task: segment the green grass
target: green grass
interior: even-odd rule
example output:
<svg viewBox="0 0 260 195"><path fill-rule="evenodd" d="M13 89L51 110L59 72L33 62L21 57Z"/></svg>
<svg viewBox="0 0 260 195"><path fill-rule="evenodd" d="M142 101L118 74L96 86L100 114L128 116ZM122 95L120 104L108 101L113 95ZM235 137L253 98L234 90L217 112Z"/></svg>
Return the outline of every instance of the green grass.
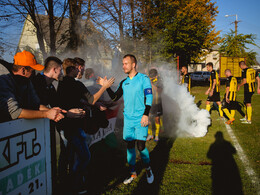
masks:
<svg viewBox="0 0 260 195"><path fill-rule="evenodd" d="M88 194L181 194L212 194L212 181L211 177L212 171L212 162L207 156L210 146L216 141L214 135L219 131L223 132L224 139L234 145L231 140L227 132L223 121L219 120L218 111L212 111L211 115L212 121L212 125L208 128L208 132L206 136L201 138L171 138L167 137L162 134L160 141L156 143L152 141L147 142L147 147L150 151L151 163L155 177L155 182L151 185L147 185L146 180L145 173L142 167L140 157L137 158L137 165L138 179L129 185L122 184L123 179L128 175L128 169L126 161L126 145L122 140L121 130L116 133L117 139L119 143L117 149L108 147L103 141L95 145L91 148L92 154L92 159L89 168L88 182L87 183ZM251 166L254 170L260 179L260 119L260 96L255 93L252 99L253 112L252 125L241 124L239 120L241 117L236 111L235 122L231 127L240 144L248 158ZM245 168L237 154L228 157L227 161L223 152L222 158L228 162L222 166L228 166L229 159L233 163L231 168L239 167L237 173L241 176L242 187L244 194L257 194L253 184L245 171ZM205 108L205 101L207 97L204 93L208 87L192 87L192 93L195 97L195 102L202 100L201 108ZM238 101L243 102L243 90L238 93ZM122 121L117 121L117 127L122 129ZM227 176L234 176L236 173L228 175L229 171L227 168ZM221 86L221 92L224 92L224 86ZM226 167L221 167L224 171ZM235 161L232 161L233 157Z"/></svg>
<svg viewBox="0 0 260 195"><path fill-rule="evenodd" d="M252 120L252 124L250 125L245 124L241 124L239 120L242 116L237 112L236 112L234 125L231 125L231 127L240 144L248 158L250 165L254 170L258 178L260 178L260 149L259 151L260 145L259 141L260 135L260 123L259 119L260 115L260 95L255 93L252 98L252 105L253 109ZM216 116L217 112L211 114L212 121L212 125L209 129L208 134L202 139L205 141L209 141L212 137L212 143L214 139L214 134L218 131L222 131L225 139L228 141L232 142L230 138L222 121L217 121L218 116ZM245 172L245 168L237 154L234 157L239 169L240 174L242 182L243 190L244 194L257 194L251 180ZM193 94L196 96L195 101L201 99L206 99L206 96L202 94L206 89L206 87L193 87ZM243 102L243 90L238 92L237 99L239 102ZM205 108L205 101L201 106L201 108ZM221 92L225 91L224 90L224 86L221 86ZM223 96L223 93L220 94Z"/></svg>

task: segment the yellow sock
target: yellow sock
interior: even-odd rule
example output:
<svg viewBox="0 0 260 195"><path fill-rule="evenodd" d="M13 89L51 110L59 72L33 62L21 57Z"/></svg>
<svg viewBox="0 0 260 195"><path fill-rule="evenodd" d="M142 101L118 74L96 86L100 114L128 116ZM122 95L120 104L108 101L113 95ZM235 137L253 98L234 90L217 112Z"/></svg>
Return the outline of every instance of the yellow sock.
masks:
<svg viewBox="0 0 260 195"><path fill-rule="evenodd" d="M155 136L159 136L160 126L160 124L155 123Z"/></svg>
<svg viewBox="0 0 260 195"><path fill-rule="evenodd" d="M229 119L230 121L232 118L232 116L227 108L224 108L223 111Z"/></svg>
<svg viewBox="0 0 260 195"><path fill-rule="evenodd" d="M248 106L244 105L244 108L245 118L249 117L247 115L247 107Z"/></svg>
<svg viewBox="0 0 260 195"><path fill-rule="evenodd" d="M206 105L206 110L209 111L210 111L210 104Z"/></svg>
<svg viewBox="0 0 260 195"><path fill-rule="evenodd" d="M149 135L153 135L152 129L152 125L149 125L148 129L148 133Z"/></svg>
<svg viewBox="0 0 260 195"><path fill-rule="evenodd" d="M220 117L223 117L223 112L221 108L223 107L220 105L219 106L219 111Z"/></svg>
<svg viewBox="0 0 260 195"><path fill-rule="evenodd" d="M234 118L235 116L235 110L231 110L231 117Z"/></svg>
<svg viewBox="0 0 260 195"><path fill-rule="evenodd" d="M163 124L163 120L161 115L160 118L160 130L163 131L164 130L163 127L164 129Z"/></svg>
<svg viewBox="0 0 260 195"><path fill-rule="evenodd" d="M252 108L253 107L249 106L247 108L247 115L248 119L247 117L248 121L251 121L252 117Z"/></svg>

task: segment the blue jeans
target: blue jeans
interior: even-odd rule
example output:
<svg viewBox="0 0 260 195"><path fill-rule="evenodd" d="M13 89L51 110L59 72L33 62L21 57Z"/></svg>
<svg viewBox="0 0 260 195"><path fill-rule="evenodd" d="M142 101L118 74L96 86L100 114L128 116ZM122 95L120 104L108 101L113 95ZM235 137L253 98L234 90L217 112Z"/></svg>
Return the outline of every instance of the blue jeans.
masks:
<svg viewBox="0 0 260 195"><path fill-rule="evenodd" d="M60 153L58 163L58 175L61 182L65 181L67 174L67 169L69 164L70 154L70 149L68 147L68 141L65 137L63 129L62 131L61 129L59 133L60 137Z"/></svg>
<svg viewBox="0 0 260 195"><path fill-rule="evenodd" d="M71 152L70 159L73 160L74 160L74 156L76 153L76 158L73 164L73 166L71 166L71 172L74 177L72 178L76 179L74 181L76 185L82 185L83 182L84 184L84 177L86 174L87 170L87 166L90 160L91 156L88 146L86 142L86 135L84 131L80 128L79 127L76 134L72 136L71 140L69 141L69 145L71 145Z"/></svg>

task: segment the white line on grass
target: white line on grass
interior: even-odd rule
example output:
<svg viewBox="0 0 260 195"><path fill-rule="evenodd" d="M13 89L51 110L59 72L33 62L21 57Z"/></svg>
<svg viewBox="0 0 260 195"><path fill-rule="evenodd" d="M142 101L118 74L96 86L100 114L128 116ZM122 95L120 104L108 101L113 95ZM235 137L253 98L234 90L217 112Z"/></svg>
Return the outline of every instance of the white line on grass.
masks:
<svg viewBox="0 0 260 195"><path fill-rule="evenodd" d="M239 157L244 165L246 172L250 178L256 189L258 195L260 195L260 183L259 179L256 174L254 170L251 167L248 159L242 148L239 143L236 137L233 132L232 128L227 124L225 124L227 131L233 142L236 149L238 153Z"/></svg>

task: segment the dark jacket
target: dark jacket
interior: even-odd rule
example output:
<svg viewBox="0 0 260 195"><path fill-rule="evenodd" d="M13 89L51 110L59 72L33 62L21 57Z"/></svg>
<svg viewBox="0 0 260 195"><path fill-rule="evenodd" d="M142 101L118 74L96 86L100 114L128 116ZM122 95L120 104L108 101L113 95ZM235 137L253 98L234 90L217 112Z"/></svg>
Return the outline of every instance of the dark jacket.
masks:
<svg viewBox="0 0 260 195"><path fill-rule="evenodd" d="M59 107L63 109L68 110L74 108L83 108L83 104L81 100L83 99L89 103L91 105L94 99L93 95L91 95L85 86L80 81L76 81L75 79L71 77L65 76L62 81L59 82L58 88L57 90L59 102ZM68 140L69 139L76 133L77 133L76 129L81 128L85 129L84 125L87 125L87 118L81 119L64 118L61 122L60 129L64 129L65 136Z"/></svg>
<svg viewBox="0 0 260 195"><path fill-rule="evenodd" d="M81 104L81 99L83 99L89 103L91 105L94 99L94 98L87 89L84 85L84 84L79 81L77 81L73 78L66 76L65 76L61 82L60 80L57 91L59 100L59 106L64 109L67 110L71 109L72 108L82 108L83 106L82 102Z"/></svg>
<svg viewBox="0 0 260 195"><path fill-rule="evenodd" d="M8 75L4 75L0 76L0 122L4 122L16 119L18 118L22 111L22 109L39 110L40 102L40 101L37 95L31 82L28 78L22 76L16 75L6 74Z"/></svg>
<svg viewBox="0 0 260 195"><path fill-rule="evenodd" d="M34 77L32 79L32 83L38 96L40 99L40 103L48 107L57 107L58 105L58 98L56 90L53 84L52 83L48 85L47 84L46 79L44 74L40 73L39 73Z"/></svg>

